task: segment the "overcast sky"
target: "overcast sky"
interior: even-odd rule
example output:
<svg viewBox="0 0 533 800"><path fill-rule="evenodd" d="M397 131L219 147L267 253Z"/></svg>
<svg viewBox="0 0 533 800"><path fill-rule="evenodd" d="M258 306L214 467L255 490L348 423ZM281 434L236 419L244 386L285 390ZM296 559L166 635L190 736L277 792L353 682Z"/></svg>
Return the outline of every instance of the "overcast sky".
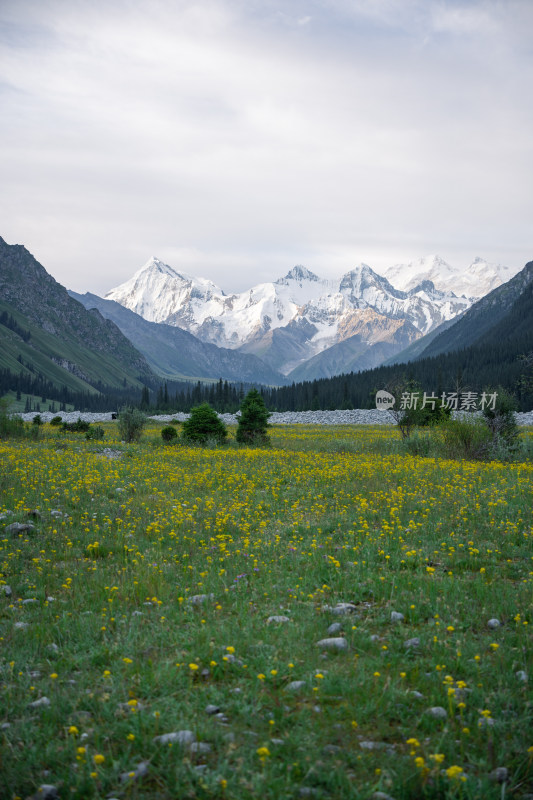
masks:
<svg viewBox="0 0 533 800"><path fill-rule="evenodd" d="M435 252L452 264L466 267L475 255L519 269L533 257L533 0L173 0L0 0L0 235L10 244L23 243L65 287L102 294L128 278L153 254L177 269L210 278L229 292L281 276L297 262L325 277L339 276L363 260L377 270Z"/></svg>

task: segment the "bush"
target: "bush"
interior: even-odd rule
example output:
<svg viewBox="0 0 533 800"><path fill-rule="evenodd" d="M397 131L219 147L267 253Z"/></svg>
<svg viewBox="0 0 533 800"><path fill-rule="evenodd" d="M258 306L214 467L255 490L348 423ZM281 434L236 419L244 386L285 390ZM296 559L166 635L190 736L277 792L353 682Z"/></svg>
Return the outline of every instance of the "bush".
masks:
<svg viewBox="0 0 533 800"><path fill-rule="evenodd" d="M404 451L413 456L428 457L431 455L433 448L433 443L431 437L426 434L420 434L416 429L412 435L402 440L401 444Z"/></svg>
<svg viewBox="0 0 533 800"><path fill-rule="evenodd" d="M483 459L489 456L492 443L491 433L484 420L478 417L466 418L458 419L452 419L442 428L443 438L443 446L445 455L450 458L459 459L463 458L470 459Z"/></svg>
<svg viewBox="0 0 533 800"><path fill-rule="evenodd" d="M512 451L518 447L519 429L516 419L515 413L517 409L517 404L514 397L504 389L500 387L497 391L495 404L493 409L485 407L483 411L483 418L492 435L492 445L495 451L501 452L508 451Z"/></svg>
<svg viewBox="0 0 533 800"><path fill-rule="evenodd" d="M204 403L192 409L190 416L183 424L182 437L185 441L206 444L208 440L213 440L218 444L224 441L227 435L227 430L225 425L211 406L207 403Z"/></svg>
<svg viewBox="0 0 533 800"><path fill-rule="evenodd" d="M104 428L100 426L92 426L86 431L85 436L87 440L103 440L105 435Z"/></svg>
<svg viewBox="0 0 533 800"><path fill-rule="evenodd" d="M16 438L21 439L27 435L22 417L10 417L7 411L9 406L7 400L3 398L0 401L0 439Z"/></svg>
<svg viewBox="0 0 533 800"><path fill-rule="evenodd" d="M252 444L267 444L269 440L267 435L268 421L270 414L266 408L264 401L260 393L255 389L251 389L242 402L240 409L241 413L238 422L238 426L236 434L236 440L241 443Z"/></svg>
<svg viewBox="0 0 533 800"><path fill-rule="evenodd" d="M50 425L53 426L61 426L62 422L62 418L58 415L59 416L54 416L50 421Z"/></svg>
<svg viewBox="0 0 533 800"><path fill-rule="evenodd" d="M162 428L161 432L161 436L164 442L169 443L176 439L177 439L178 435L176 430L171 424Z"/></svg>
<svg viewBox="0 0 533 800"><path fill-rule="evenodd" d="M62 423L62 430L70 432L87 432L90 427L90 423L82 420L79 416L77 421L71 423L65 422Z"/></svg>
<svg viewBox="0 0 533 800"><path fill-rule="evenodd" d="M118 428L121 439L127 443L139 441L146 423L146 417L139 409L127 406L121 409L118 415Z"/></svg>
<svg viewBox="0 0 533 800"><path fill-rule="evenodd" d="M32 422L33 425L39 426L43 424L42 421L41 416L38 414L34 416Z"/></svg>

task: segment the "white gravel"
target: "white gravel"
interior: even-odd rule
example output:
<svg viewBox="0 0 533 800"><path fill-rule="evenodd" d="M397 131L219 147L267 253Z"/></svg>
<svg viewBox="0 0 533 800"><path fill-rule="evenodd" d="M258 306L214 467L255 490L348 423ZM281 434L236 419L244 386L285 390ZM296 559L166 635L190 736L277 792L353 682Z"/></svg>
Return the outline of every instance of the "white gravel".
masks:
<svg viewBox="0 0 533 800"><path fill-rule="evenodd" d="M394 425L394 421L388 412L378 409L358 409L351 410L306 411L296 412L273 412L269 420L271 425L290 425L297 424L320 425ZM65 422L73 422L80 418L91 423L111 421L113 412L100 413L80 412L75 411L54 413L50 412L40 412L40 416L43 421L48 422L55 416L60 416ZM150 419L161 422L168 422L172 420L184 421L189 415L182 412L170 414L150 416ZM515 414L519 425L533 425L533 411ZM220 414L221 419L228 425L237 425L238 416L234 414ZM19 414L25 421L31 421L38 412Z"/></svg>

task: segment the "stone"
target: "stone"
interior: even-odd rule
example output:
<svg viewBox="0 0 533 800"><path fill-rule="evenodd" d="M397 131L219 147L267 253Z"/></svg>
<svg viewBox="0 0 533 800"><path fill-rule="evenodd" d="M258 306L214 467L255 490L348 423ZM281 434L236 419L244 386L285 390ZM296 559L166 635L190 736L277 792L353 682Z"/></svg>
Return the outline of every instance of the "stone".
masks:
<svg viewBox="0 0 533 800"><path fill-rule="evenodd" d="M29 623L18 621L20 622L15 622L14 627L15 629L20 630L24 630L28 628L29 627Z"/></svg>
<svg viewBox="0 0 533 800"><path fill-rule="evenodd" d="M182 746L186 746L190 745L196 741L196 738L193 732L189 730L179 730L181 731L167 733L162 735L156 736L153 741L162 744L172 744L176 743Z"/></svg>
<svg viewBox="0 0 533 800"><path fill-rule="evenodd" d="M212 749L211 745L205 742L192 742L189 747L189 752L199 755L202 755L210 753Z"/></svg>
<svg viewBox="0 0 533 800"><path fill-rule="evenodd" d="M412 690L411 693L411 695L417 699L424 699L424 695L418 691L416 690Z"/></svg>
<svg viewBox="0 0 533 800"><path fill-rule="evenodd" d="M357 612L357 608L354 604L342 602L343 603L337 603L335 607L330 607L326 606L325 609L331 613L337 615L345 615Z"/></svg>
<svg viewBox="0 0 533 800"><path fill-rule="evenodd" d="M120 781L124 783L130 780L136 780L145 776L148 774L149 762L144 761L139 763L135 769L125 772L120 775Z"/></svg>
<svg viewBox="0 0 533 800"><path fill-rule="evenodd" d="M35 598L29 598L22 601L22 605L28 605L38 603L38 600Z"/></svg>
<svg viewBox="0 0 533 800"><path fill-rule="evenodd" d="M5 527L5 532L8 534L15 535L26 532L32 532L35 530L35 526L31 523L23 523L15 522Z"/></svg>
<svg viewBox="0 0 533 800"><path fill-rule="evenodd" d="M496 618L492 618L488 620L487 625L489 628L493 630L498 628L501 626L501 622Z"/></svg>
<svg viewBox="0 0 533 800"><path fill-rule="evenodd" d="M400 612L392 611L391 614L391 621L394 622L402 622L404 619L404 615Z"/></svg>
<svg viewBox="0 0 533 800"><path fill-rule="evenodd" d="M343 627L342 624L337 622L338 623L333 623L328 627L327 632L331 636L341 632Z"/></svg>
<svg viewBox="0 0 533 800"><path fill-rule="evenodd" d="M428 708L426 713L436 719L447 719L447 712L445 708L438 706Z"/></svg>
<svg viewBox="0 0 533 800"><path fill-rule="evenodd" d="M528 680L528 674L524 670L520 670L515 673L515 674L518 680L522 682L527 682Z"/></svg>
<svg viewBox="0 0 533 800"><path fill-rule="evenodd" d="M508 769L505 767L498 767L492 771L489 776L492 780L500 783L505 783L508 779Z"/></svg>
<svg viewBox="0 0 533 800"><path fill-rule="evenodd" d="M348 644L347 640L343 637L332 637L323 639L316 643L316 646L320 647L323 649L334 651L343 651L348 650Z"/></svg>
<svg viewBox="0 0 533 800"><path fill-rule="evenodd" d="M214 600L214 594L204 594L194 595L188 598L190 603L194 605L200 605L206 602L206 601L210 601Z"/></svg>
<svg viewBox="0 0 533 800"><path fill-rule="evenodd" d="M52 704L48 697L44 696L28 704L28 708L39 708L48 707Z"/></svg>
<svg viewBox="0 0 533 800"><path fill-rule="evenodd" d="M285 691L294 692L302 690L306 687L306 681L300 680L296 680L291 682L285 687Z"/></svg>
<svg viewBox="0 0 533 800"><path fill-rule="evenodd" d="M1 586L0 585L0 589L6 597L11 597L12 595L12 590L10 586L6 584L5 584Z"/></svg>
<svg viewBox="0 0 533 800"><path fill-rule="evenodd" d="M481 717L478 721L478 728L492 727L496 724L494 718L490 717Z"/></svg>
<svg viewBox="0 0 533 800"><path fill-rule="evenodd" d="M290 621L290 618L286 616L280 615L274 615L267 618L267 624L278 623L285 623Z"/></svg>
<svg viewBox="0 0 533 800"><path fill-rule="evenodd" d="M58 788L51 784L42 784L38 789L35 795L33 795L34 800L55 800L59 797Z"/></svg>
<svg viewBox="0 0 533 800"><path fill-rule="evenodd" d="M220 707L216 705L212 704L209 704L206 708L205 710L206 714L211 715L215 715L219 713L220 713Z"/></svg>
<svg viewBox="0 0 533 800"><path fill-rule="evenodd" d="M420 640L417 636L412 638L405 641L404 646L407 649L415 649L419 647L420 645Z"/></svg>

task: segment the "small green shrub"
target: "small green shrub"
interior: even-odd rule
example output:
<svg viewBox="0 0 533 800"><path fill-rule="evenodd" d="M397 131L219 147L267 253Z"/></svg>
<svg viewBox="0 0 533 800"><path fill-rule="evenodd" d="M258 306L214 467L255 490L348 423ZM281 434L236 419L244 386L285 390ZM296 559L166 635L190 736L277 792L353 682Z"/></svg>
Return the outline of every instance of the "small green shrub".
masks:
<svg viewBox="0 0 533 800"><path fill-rule="evenodd" d="M434 447L433 442L430 436L426 434L422 434L415 430L412 435L402 440L401 444L403 451L413 456L426 457L430 456Z"/></svg>
<svg viewBox="0 0 533 800"><path fill-rule="evenodd" d="M162 428L161 432L161 436L164 442L169 443L177 439L178 435L176 429L171 424Z"/></svg>
<svg viewBox="0 0 533 800"><path fill-rule="evenodd" d="M139 409L127 406L122 408L118 415L118 428L121 439L127 443L135 442L139 441L147 421L146 417Z"/></svg>
<svg viewBox="0 0 533 800"><path fill-rule="evenodd" d="M82 432L84 433L88 431L90 427L90 422L84 421L79 417L77 421L69 423L70 422L62 422L62 430L70 432Z"/></svg>
<svg viewBox="0 0 533 800"><path fill-rule="evenodd" d="M92 426L85 432L85 438L88 440L103 440L105 436L105 432L103 427L99 426Z"/></svg>
<svg viewBox="0 0 533 800"><path fill-rule="evenodd" d="M495 452L503 453L507 451L512 455L512 451L518 448L519 428L516 418L515 413L517 409L517 404L515 399L511 394L500 386L496 394L496 400L493 410L487 406L483 411L483 417L485 422L491 433L492 439L492 445Z"/></svg>
<svg viewBox="0 0 533 800"><path fill-rule="evenodd" d="M34 416L32 420L32 425L39 426L43 424L42 421L41 416L38 414Z"/></svg>
<svg viewBox="0 0 533 800"><path fill-rule="evenodd" d="M62 422L62 420L61 416L57 415L58 416L55 416L51 419L49 424L52 426L61 426Z"/></svg>
<svg viewBox="0 0 533 800"><path fill-rule="evenodd" d="M12 417L8 414L9 402L4 398L0 398L0 439L15 438L24 438L27 434L22 418L18 416Z"/></svg>
<svg viewBox="0 0 533 800"><path fill-rule="evenodd" d="M188 442L197 443L205 445L209 440L213 440L218 444L224 441L227 436L227 429L223 422L218 416L215 411L208 403L204 403L192 409L190 416L183 424L182 431L182 438Z"/></svg>
<svg viewBox="0 0 533 800"><path fill-rule="evenodd" d="M442 429L444 455L449 458L460 459L483 459L488 458L492 443L492 438L490 430L483 420L478 417L466 417L450 420Z"/></svg>

